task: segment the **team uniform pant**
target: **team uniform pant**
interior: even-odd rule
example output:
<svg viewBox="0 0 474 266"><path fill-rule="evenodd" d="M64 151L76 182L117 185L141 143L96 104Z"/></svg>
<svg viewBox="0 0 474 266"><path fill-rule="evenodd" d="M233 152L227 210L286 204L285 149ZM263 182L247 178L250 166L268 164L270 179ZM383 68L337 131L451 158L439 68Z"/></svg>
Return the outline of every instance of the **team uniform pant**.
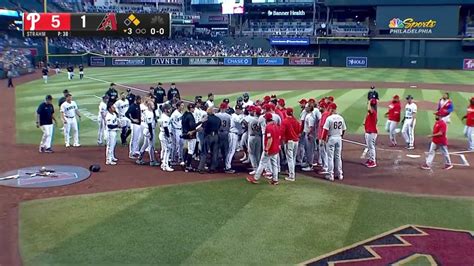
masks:
<svg viewBox="0 0 474 266"><path fill-rule="evenodd" d="M446 116L441 118L441 120L442 120L447 124L451 123L450 115L448 115Z"/></svg>
<svg viewBox="0 0 474 266"><path fill-rule="evenodd" d="M436 150L440 150L444 158L445 164L447 165L451 165L451 161L450 156L448 151L448 147L445 145L441 145L431 142L430 149L427 156L426 161L426 166L427 164L430 168L431 167L436 154Z"/></svg>
<svg viewBox="0 0 474 266"><path fill-rule="evenodd" d="M12 78L10 77L8 77L8 82L7 86L8 88L13 87L14 87L12 80Z"/></svg>
<svg viewBox="0 0 474 266"><path fill-rule="evenodd" d="M290 140L285 145L287 163L288 163L289 178L295 178L295 173L296 155L297 153L298 141L294 141Z"/></svg>
<svg viewBox="0 0 474 266"><path fill-rule="evenodd" d="M129 145L129 156L139 155L139 144L142 137L142 129L140 125L132 123L131 126L131 139Z"/></svg>
<svg viewBox="0 0 474 266"><path fill-rule="evenodd" d="M73 132L73 137L74 145L79 145L79 136L78 125L76 117L71 118L67 118L66 116L66 124L64 124L64 131L65 143L67 147L70 143L70 138L71 130L75 132Z"/></svg>
<svg viewBox="0 0 474 266"><path fill-rule="evenodd" d="M219 146L218 153L218 161L220 157L221 158L225 161L229 152L229 134L231 133L223 132L219 132L218 135L218 148Z"/></svg>
<svg viewBox="0 0 474 266"><path fill-rule="evenodd" d="M80 71L79 74L80 79L83 79L84 75L84 72L82 71Z"/></svg>
<svg viewBox="0 0 474 266"><path fill-rule="evenodd" d="M268 165L272 174L272 180L274 181L278 181L278 154L268 155L270 154L263 153L262 154L259 165L254 176L256 180L259 180L263 172Z"/></svg>
<svg viewBox="0 0 474 266"><path fill-rule="evenodd" d="M106 124L104 119L101 118L103 117L98 117L98 143L101 144L103 143L105 137L105 141L107 137L106 130Z"/></svg>
<svg viewBox="0 0 474 266"><path fill-rule="evenodd" d="M131 122L128 118L123 116L124 117L120 117L120 124L122 128L121 131L121 136L120 134L122 144L125 145L127 141L128 136L131 134L130 126Z"/></svg>
<svg viewBox="0 0 474 266"><path fill-rule="evenodd" d="M261 156L262 150L262 137L260 136L255 136L249 135L248 142L248 149L249 159L251 163L251 165L253 169L257 169Z"/></svg>
<svg viewBox="0 0 474 266"><path fill-rule="evenodd" d="M303 135L302 133L299 139L299 144L297 150L297 162L301 164L304 163L305 157L305 143L306 141L304 133Z"/></svg>
<svg viewBox="0 0 474 266"><path fill-rule="evenodd" d="M107 136L106 155L106 161L109 162L113 161L114 158L115 160L115 155L114 155L116 143L117 142L116 138L117 134L117 131L113 129L108 129L107 132Z"/></svg>
<svg viewBox="0 0 474 266"><path fill-rule="evenodd" d="M147 128L145 128L145 130L143 132L144 137L144 141L140 150L140 158L142 161L145 151L148 151L150 162L155 162L155 150L154 146L155 140L155 136L154 134L152 139L151 136L151 135Z"/></svg>
<svg viewBox="0 0 474 266"><path fill-rule="evenodd" d="M336 175L341 176L343 175L342 166L342 138L339 136L330 136L326 145L326 146L328 158L328 173L329 177L334 178L334 175L336 171Z"/></svg>
<svg viewBox="0 0 474 266"><path fill-rule="evenodd" d="M414 134L415 130L416 122L417 121L412 118L408 118L410 119L405 119L402 129L402 134L404 138L407 145L410 146L414 146L414 140L415 136Z"/></svg>
<svg viewBox="0 0 474 266"><path fill-rule="evenodd" d="M396 137L396 130L398 126L398 122L395 121L387 120L385 127L386 132L388 132L391 143L396 145L397 144Z"/></svg>
<svg viewBox="0 0 474 266"><path fill-rule="evenodd" d="M367 148L367 156L368 160L373 161L371 162L376 162L376 144L377 134L375 133L365 133L365 137Z"/></svg>
<svg viewBox="0 0 474 266"><path fill-rule="evenodd" d="M183 145L184 145L182 137L181 139L182 133L182 129L174 129L173 132L173 136L172 157L172 161L178 160L176 161L178 162L183 162Z"/></svg>
<svg viewBox="0 0 474 266"><path fill-rule="evenodd" d="M228 139L229 141L229 148L225 158L225 168L227 169L231 169L232 165L232 161L237 148L238 138L238 134L230 132L229 135Z"/></svg>
<svg viewBox="0 0 474 266"><path fill-rule="evenodd" d="M43 75L42 77L44 81L45 84L47 84L48 80L48 75Z"/></svg>
<svg viewBox="0 0 474 266"><path fill-rule="evenodd" d="M249 134L248 131L245 131L242 135L240 141L239 145L241 146L239 147L243 149L248 148L248 138Z"/></svg>
<svg viewBox="0 0 474 266"><path fill-rule="evenodd" d="M200 155L200 160L198 169L199 171L203 171L206 163L207 157L207 156L210 152L211 156L211 162L209 170L214 171L217 169L218 161L219 139L217 135L213 134L205 136L203 146L203 150L201 154Z"/></svg>
<svg viewBox="0 0 474 266"><path fill-rule="evenodd" d="M61 69L57 68L55 70L56 74L59 74L60 70Z"/></svg>
<svg viewBox="0 0 474 266"><path fill-rule="evenodd" d="M467 137L468 141L468 146L469 144L468 150L473 151L474 149L474 127L465 126L464 131L464 135Z"/></svg>
<svg viewBox="0 0 474 266"><path fill-rule="evenodd" d="M53 124L49 124L51 125L44 125L40 126L40 130L41 129L43 133L42 138L40 143L40 147L47 149L51 148L52 139L53 133Z"/></svg>
<svg viewBox="0 0 474 266"><path fill-rule="evenodd" d="M305 147L306 161L309 167L311 167L313 163L314 159L315 143L316 145L315 139L312 135L311 137L308 133L305 133Z"/></svg>
<svg viewBox="0 0 474 266"><path fill-rule="evenodd" d="M165 133L164 132L160 132L159 134L159 138L161 146L161 164L162 168L166 167L170 167L169 161L170 159L171 151L171 147L172 143L170 140L170 138L166 137Z"/></svg>
<svg viewBox="0 0 474 266"><path fill-rule="evenodd" d="M185 155L185 162L187 167L191 167L192 159L196 149L197 143L197 139L185 139L184 141L187 148L187 152Z"/></svg>
<svg viewBox="0 0 474 266"><path fill-rule="evenodd" d="M198 143L198 151L201 152L203 151L204 143L204 132L200 131L196 133L196 135Z"/></svg>
<svg viewBox="0 0 474 266"><path fill-rule="evenodd" d="M327 171L328 169L328 162L327 147L325 142L324 144L321 140L318 145L319 145L319 162L322 167L322 171Z"/></svg>
<svg viewBox="0 0 474 266"><path fill-rule="evenodd" d="M68 80L72 80L72 79L74 75L74 73L72 72L68 72Z"/></svg>

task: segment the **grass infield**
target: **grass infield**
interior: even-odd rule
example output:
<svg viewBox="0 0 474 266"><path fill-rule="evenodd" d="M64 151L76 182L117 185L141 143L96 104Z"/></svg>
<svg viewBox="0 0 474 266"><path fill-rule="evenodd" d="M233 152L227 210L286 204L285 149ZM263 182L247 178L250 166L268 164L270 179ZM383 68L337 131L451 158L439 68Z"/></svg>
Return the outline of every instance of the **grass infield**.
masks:
<svg viewBox="0 0 474 266"><path fill-rule="evenodd" d="M242 179L226 180L134 190L24 202L20 207L20 247L24 265L64 264L93 265L143 264L295 264L368 238L405 224L416 224L468 230L474 230L474 200L408 196L403 194L383 193L331 184L301 176L295 183L285 182L276 188L265 184L251 186Z"/></svg>
<svg viewBox="0 0 474 266"><path fill-rule="evenodd" d="M154 84L158 81L168 83L172 81L178 82L240 80L316 80L375 81L413 82L424 82L452 84L467 84L473 80L474 72L446 70L365 69L272 67L223 67L219 68L203 67L170 67L156 68L145 67L141 68L86 68L86 76L108 81L131 85L136 84ZM16 116L17 142L23 144L37 144L41 136L41 131L35 128L35 110L46 94L51 94L55 98L56 118L60 117L57 102L64 89L70 90L84 115L80 124L80 131L81 145L95 145L97 140L97 125L96 120L98 111L99 97L103 95L108 87L108 83L90 79L79 80L77 75L73 81L68 81L64 73L58 76L51 76L48 84L44 84L42 80L38 80L18 86L16 92ZM299 109L297 101L302 98L317 98L330 95L335 96L340 112L345 118L348 125L348 132L354 134L362 134L366 103L366 90L345 88L330 90L299 90L274 92L268 87L269 91L251 92L253 100L271 94L276 94L286 99L287 105ZM463 138L463 124L460 120L464 114L469 99L473 94L465 92L452 92L451 96L455 105L455 111L453 115L448 134L450 138ZM389 101L394 94L405 96L412 93L418 101L436 102L441 96L442 90L422 90L414 88L378 88L382 101ZM419 110L416 135L426 135L430 133L434 122L432 110ZM382 115L387 109L382 105L379 111L379 132L384 135L385 120ZM241 92L237 92L227 95L220 95L216 89L217 101L228 96L232 101L247 88L242 88ZM57 126L54 135L54 144L63 145L63 137ZM184 95L192 95L192 92L182 91Z"/></svg>

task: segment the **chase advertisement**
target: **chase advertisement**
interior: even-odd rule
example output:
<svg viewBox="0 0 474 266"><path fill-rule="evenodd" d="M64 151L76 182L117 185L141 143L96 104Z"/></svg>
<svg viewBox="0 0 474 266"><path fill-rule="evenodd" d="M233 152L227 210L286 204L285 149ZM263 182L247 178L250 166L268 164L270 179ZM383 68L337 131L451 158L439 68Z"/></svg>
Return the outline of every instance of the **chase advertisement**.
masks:
<svg viewBox="0 0 474 266"><path fill-rule="evenodd" d="M423 37L428 38L433 37L456 37L459 32L459 15L460 11L459 6L377 6L377 31L380 35L396 37Z"/></svg>
<svg viewBox="0 0 474 266"><path fill-rule="evenodd" d="M225 57L224 60L224 65L230 65L239 66L252 65L252 58L250 57Z"/></svg>

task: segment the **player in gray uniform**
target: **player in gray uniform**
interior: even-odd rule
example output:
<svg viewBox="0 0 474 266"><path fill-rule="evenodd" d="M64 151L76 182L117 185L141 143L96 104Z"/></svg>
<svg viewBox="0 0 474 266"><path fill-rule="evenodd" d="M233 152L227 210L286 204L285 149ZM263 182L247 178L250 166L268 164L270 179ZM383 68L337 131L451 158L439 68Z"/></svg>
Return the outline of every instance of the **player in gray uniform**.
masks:
<svg viewBox="0 0 474 266"><path fill-rule="evenodd" d="M225 159L225 167L224 171L227 173L235 173L235 170L232 169L232 161L234 156L237 149L238 139L243 129L242 128L242 106L238 104L235 108L235 113L231 114L229 137L229 149Z"/></svg>
<svg viewBox="0 0 474 266"><path fill-rule="evenodd" d="M339 115L336 111L337 107L335 103L331 103L329 107L331 111L331 115L327 119L323 127L323 141L326 142L328 161L328 174L324 177L330 181L334 181L334 176L336 176L341 180L343 179L342 162L341 156L342 154L342 138L346 130L346 125L343 117ZM335 174L334 168L336 168L336 175Z"/></svg>
<svg viewBox="0 0 474 266"><path fill-rule="evenodd" d="M218 136L218 142L220 157L225 161L226 157L229 152L229 136L231 120L231 116L227 113L226 112L229 106L225 103L221 103L220 106L220 112L215 114L221 121L221 125L219 129Z"/></svg>
<svg viewBox="0 0 474 266"><path fill-rule="evenodd" d="M256 106L251 108L248 125L248 133L249 131L248 140L248 149L249 157L253 171L248 174L254 175L261 157L262 151L262 129L259 122L259 118L261 111L260 107Z"/></svg>

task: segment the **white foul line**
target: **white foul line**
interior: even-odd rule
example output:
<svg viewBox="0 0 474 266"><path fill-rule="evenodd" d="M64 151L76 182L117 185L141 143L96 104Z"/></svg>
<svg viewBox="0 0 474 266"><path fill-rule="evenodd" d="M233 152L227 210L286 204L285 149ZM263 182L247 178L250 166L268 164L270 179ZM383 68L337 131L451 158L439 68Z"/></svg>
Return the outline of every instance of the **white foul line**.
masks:
<svg viewBox="0 0 474 266"><path fill-rule="evenodd" d="M365 147L364 151L366 152L365 150L367 149L367 145L363 143L346 139L342 139L342 141L350 143L356 145L360 146ZM383 151L396 152L401 152L399 153L403 152L401 150L391 149L378 148L376 147L377 150ZM365 157L365 154L364 155Z"/></svg>

